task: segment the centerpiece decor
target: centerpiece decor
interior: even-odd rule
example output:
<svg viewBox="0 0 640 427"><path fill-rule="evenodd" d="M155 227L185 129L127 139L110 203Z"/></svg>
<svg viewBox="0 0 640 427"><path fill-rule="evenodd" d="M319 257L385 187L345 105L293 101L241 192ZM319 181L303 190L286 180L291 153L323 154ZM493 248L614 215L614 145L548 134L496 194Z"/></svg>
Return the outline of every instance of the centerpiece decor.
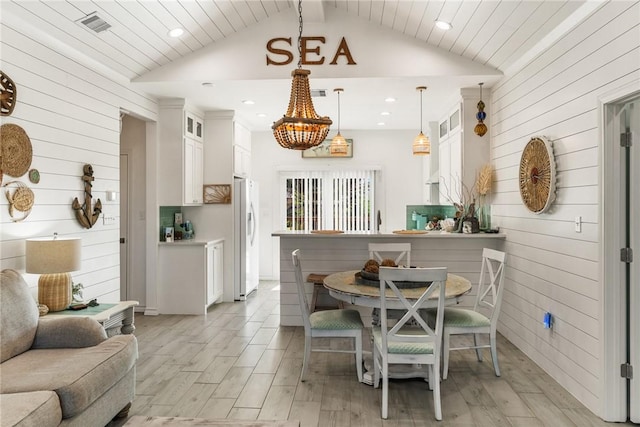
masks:
<svg viewBox="0 0 640 427"><path fill-rule="evenodd" d="M292 81L290 97L288 108L284 116L273 124L272 128L275 139L283 148L299 150L304 150L321 144L327 136L332 121L328 116L320 117L315 111L311 97L309 81L310 70L302 69L302 33L303 29L302 8L302 0L299 0L298 5L299 24L298 47L299 58L298 63L298 68L292 71Z"/></svg>

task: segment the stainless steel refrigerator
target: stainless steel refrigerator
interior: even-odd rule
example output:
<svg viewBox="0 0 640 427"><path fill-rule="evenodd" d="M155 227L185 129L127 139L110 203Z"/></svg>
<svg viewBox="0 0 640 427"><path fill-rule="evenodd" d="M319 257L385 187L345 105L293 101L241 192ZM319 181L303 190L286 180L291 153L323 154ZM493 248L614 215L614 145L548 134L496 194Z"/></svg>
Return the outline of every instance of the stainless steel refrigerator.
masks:
<svg viewBox="0 0 640 427"><path fill-rule="evenodd" d="M234 183L234 243L234 300L245 300L247 296L257 288L259 276L258 213L258 183L249 179L236 179Z"/></svg>

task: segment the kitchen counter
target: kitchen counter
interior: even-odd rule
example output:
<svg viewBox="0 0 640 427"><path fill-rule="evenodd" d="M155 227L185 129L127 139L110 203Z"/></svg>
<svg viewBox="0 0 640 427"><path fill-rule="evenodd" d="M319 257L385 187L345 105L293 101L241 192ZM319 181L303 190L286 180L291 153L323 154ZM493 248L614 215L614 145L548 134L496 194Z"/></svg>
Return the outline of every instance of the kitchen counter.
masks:
<svg viewBox="0 0 640 427"><path fill-rule="evenodd" d="M159 242L158 253L158 314L186 314L205 315L209 306L221 300L223 291L223 261L224 239L204 240L189 239L172 242Z"/></svg>
<svg viewBox="0 0 640 427"><path fill-rule="evenodd" d="M505 239L506 235L502 233L475 233L471 234L459 233L451 233L443 231L429 231L425 233L417 234L401 234L390 232L355 232L333 233L312 233L308 231L293 231L285 230L273 232L271 236L278 237L305 237L317 239L318 238L329 238L333 239L352 238L367 239L367 240L384 238L415 239L432 238L463 239Z"/></svg>
<svg viewBox="0 0 640 427"><path fill-rule="evenodd" d="M207 240L187 239L189 240L179 240L171 242L159 242L158 245L161 246L205 246L209 244L213 244L225 239L210 240L206 241Z"/></svg>
<svg viewBox="0 0 640 427"><path fill-rule="evenodd" d="M474 234L452 233L437 231L430 231L424 234L395 234L391 232L355 232L332 234L320 234L296 231L277 231L271 234L278 238L280 250L280 324L296 326L302 325L298 303L297 290L291 256L292 250L299 249L304 279L311 273L324 274L361 269L369 258L368 243L395 243L400 242L411 243L410 265L420 267L446 267L450 273L467 278L472 284L472 291L460 299L460 307L473 308L481 265L482 251L485 247L504 251L505 234L478 233ZM319 297L318 305L335 305L328 293L322 293ZM371 321L371 309L359 308L365 324ZM308 285L308 294L312 292L312 286Z"/></svg>

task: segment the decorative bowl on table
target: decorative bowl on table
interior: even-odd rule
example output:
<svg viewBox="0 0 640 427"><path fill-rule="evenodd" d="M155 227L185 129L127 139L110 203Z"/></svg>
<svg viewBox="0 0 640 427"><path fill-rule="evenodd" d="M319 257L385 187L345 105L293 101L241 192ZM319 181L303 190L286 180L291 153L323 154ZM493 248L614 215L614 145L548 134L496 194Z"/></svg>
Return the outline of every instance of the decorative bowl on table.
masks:
<svg viewBox="0 0 640 427"><path fill-rule="evenodd" d="M379 275L379 266L376 260L368 260L365 266L365 268L355 274L355 280L356 284L368 286L378 287L380 286ZM406 289L421 288L429 286L432 282L411 282L395 281L396 286L400 289ZM397 267L397 265L391 260L382 260L382 266Z"/></svg>

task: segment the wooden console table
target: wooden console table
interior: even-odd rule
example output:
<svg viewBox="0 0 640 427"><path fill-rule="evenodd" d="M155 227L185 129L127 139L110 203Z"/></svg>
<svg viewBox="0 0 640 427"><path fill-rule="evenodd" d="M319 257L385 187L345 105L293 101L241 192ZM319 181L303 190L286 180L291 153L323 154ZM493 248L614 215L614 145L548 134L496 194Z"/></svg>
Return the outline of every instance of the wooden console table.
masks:
<svg viewBox="0 0 640 427"><path fill-rule="evenodd" d="M122 301L118 303L101 303L95 307L91 307L81 310L66 310L49 313L45 316L60 317L84 316L94 319L103 326L109 337L121 334L131 334L135 331L134 318L134 307L138 305L139 301Z"/></svg>

